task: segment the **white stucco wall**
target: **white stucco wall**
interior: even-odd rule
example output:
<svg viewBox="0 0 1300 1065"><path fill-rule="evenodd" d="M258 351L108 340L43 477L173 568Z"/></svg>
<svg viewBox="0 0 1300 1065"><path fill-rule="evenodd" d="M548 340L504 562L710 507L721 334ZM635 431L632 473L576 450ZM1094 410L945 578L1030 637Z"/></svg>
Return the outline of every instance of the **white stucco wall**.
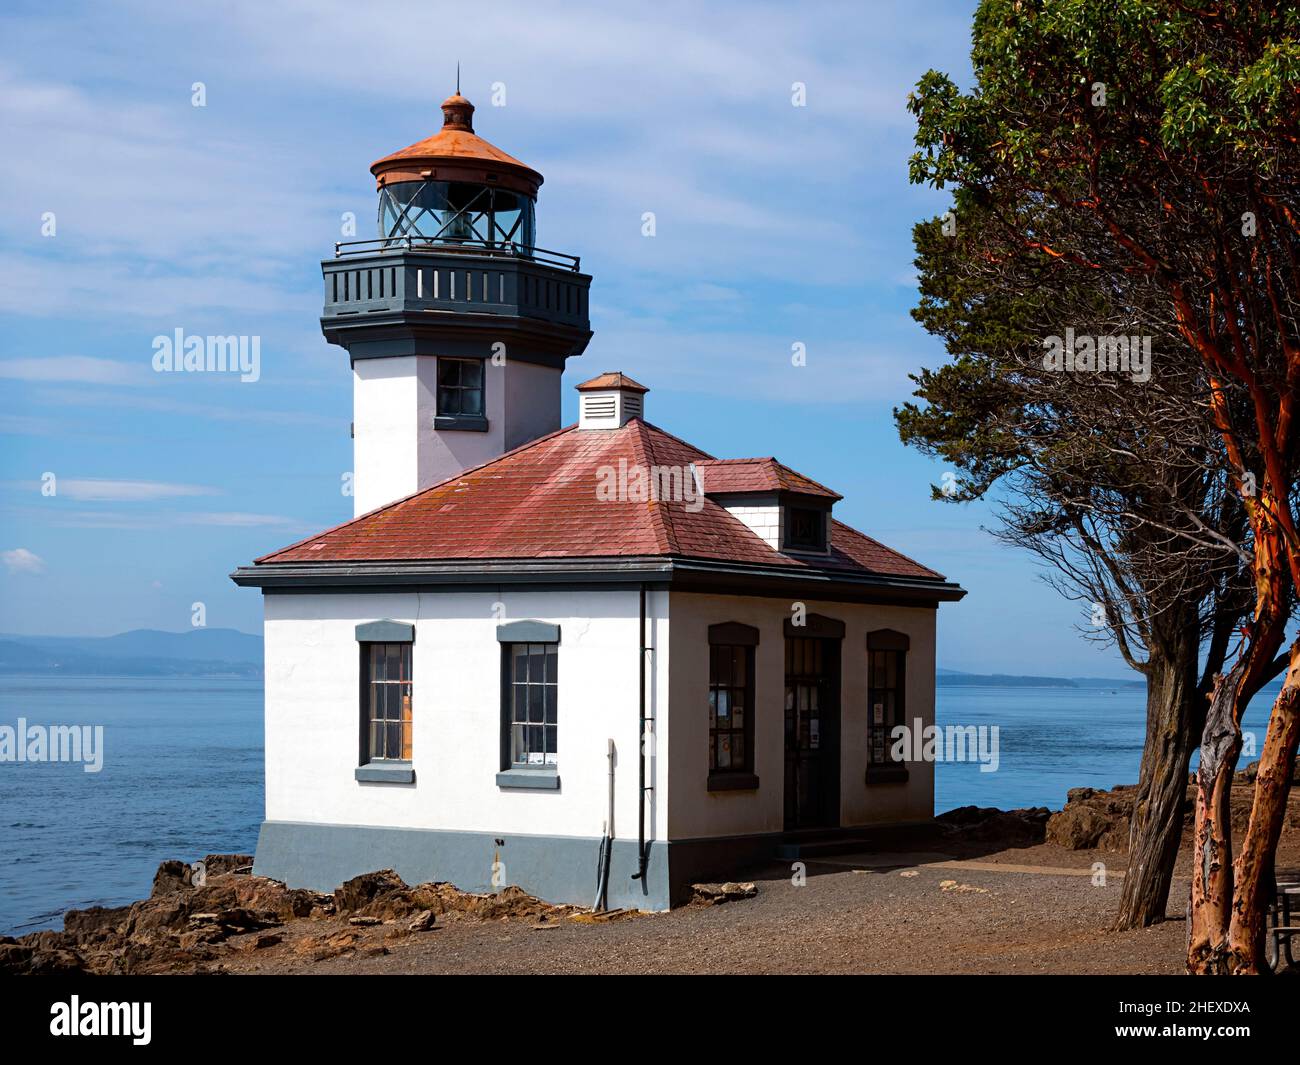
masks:
<svg viewBox="0 0 1300 1065"><path fill-rule="evenodd" d="M494 367L489 361L487 369L489 389L503 392L505 399L505 430L503 451L512 449L561 428L561 370L517 361Z"/></svg>
<svg viewBox="0 0 1300 1065"><path fill-rule="evenodd" d="M598 836L607 811L606 740L613 737L617 748L615 834L622 839L636 838L638 721L638 602L635 590L549 592L268 595L266 601L266 812L267 820L547 835ZM648 668L647 699L656 719L648 774L656 790L647 804L647 838L675 840L777 832L784 830L784 622L790 604L780 599L657 592L649 594L650 640L656 651ZM935 611L930 609L806 601L807 610L842 620L840 824L850 826L927 819L933 812L934 764L911 762L906 783L866 784L867 632L888 627L911 637L906 683L906 720L934 721ZM532 619L560 624L559 769L559 791L522 791L497 787L501 731L499 622ZM354 626L381 618L411 623L417 628L413 654L414 785L357 782L360 662ZM761 782L757 791L708 791L708 625L729 620L755 626L761 633L755 664L755 770ZM492 612L497 601L505 605L500 620Z"/></svg>
<svg viewBox="0 0 1300 1065"><path fill-rule="evenodd" d="M624 840L637 837L639 603L636 591L549 592L268 595L265 600L266 818L278 821L597 837L607 816L607 739L614 738L617 752L615 833ZM499 789L501 719L499 623L528 619L560 624L559 681L558 792ZM357 782L360 660L354 633L357 623L383 619L415 624L412 666L414 785ZM667 687L666 593L649 594L650 642L659 649L647 685L650 700L662 703ZM665 761L652 757L649 773L657 788L647 805L647 835L662 838L668 782ZM666 715L659 720L656 742L662 750L668 733ZM504 604L503 617L493 616L496 602Z"/></svg>
<svg viewBox="0 0 1300 1065"><path fill-rule="evenodd" d="M417 490L419 442L417 430L418 389L415 357L358 360L353 367L354 393L353 428L353 484L354 514L359 515Z"/></svg>
<svg viewBox="0 0 1300 1065"><path fill-rule="evenodd" d="M485 403L488 431L435 430L437 366L433 355L355 360L353 368L354 392L354 514L359 515L433 485L560 427L560 370L519 362L485 363Z"/></svg>
<svg viewBox="0 0 1300 1065"><path fill-rule="evenodd" d="M783 831L784 825L784 619L790 616L790 603L782 599L671 593L670 657L674 663L668 698L672 709L668 820L670 840ZM933 815L934 766L930 763L910 763L908 782L866 785L868 715L866 633L888 627L910 636L905 695L907 720L920 717L927 726L934 721L935 633L936 611L929 609L804 601L808 611L843 621L841 697L840 824L846 826L928 819ZM708 626L729 620L757 627L761 632L755 660L754 760L760 783L757 791L708 791Z"/></svg>

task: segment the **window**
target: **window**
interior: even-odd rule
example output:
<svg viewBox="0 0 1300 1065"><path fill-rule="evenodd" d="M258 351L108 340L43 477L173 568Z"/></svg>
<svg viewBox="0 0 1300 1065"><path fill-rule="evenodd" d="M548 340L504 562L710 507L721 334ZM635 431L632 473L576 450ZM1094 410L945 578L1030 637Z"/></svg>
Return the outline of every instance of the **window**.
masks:
<svg viewBox="0 0 1300 1065"><path fill-rule="evenodd" d="M557 765L558 735L558 643L506 643L508 689L509 767L524 769L540 769L553 768Z"/></svg>
<svg viewBox="0 0 1300 1065"><path fill-rule="evenodd" d="M759 641L758 629L744 624L729 622L709 626L708 744L709 790L757 789L758 779L754 774L754 688L755 650Z"/></svg>
<svg viewBox="0 0 1300 1065"><path fill-rule="evenodd" d="M411 642L406 642L362 643L364 676L362 764L394 760L410 762L412 755L412 729Z"/></svg>
<svg viewBox="0 0 1300 1065"><path fill-rule="evenodd" d="M749 646L713 645L710 649L709 712L709 773L749 772L752 767L752 755L748 741L748 731L751 718L753 653Z"/></svg>
<svg viewBox="0 0 1300 1065"><path fill-rule="evenodd" d="M825 537L826 515L824 511L812 508L786 507L785 548L815 551L824 551L826 547Z"/></svg>
<svg viewBox="0 0 1300 1065"><path fill-rule="evenodd" d="M381 236L403 242L409 239L452 244L468 241L475 245L518 246L531 251L534 240L535 220L534 201L523 193L473 183L424 181L387 183L379 193L379 223Z"/></svg>
<svg viewBox="0 0 1300 1065"><path fill-rule="evenodd" d="M459 417L480 418L484 417L483 361L478 359L456 359L439 357L438 362L437 415L441 417Z"/></svg>
<svg viewBox="0 0 1300 1065"><path fill-rule="evenodd" d="M872 771L877 768L877 779L905 779L906 768L902 761L894 758L891 752L895 744L890 734L896 726L905 724L905 687L906 657L910 642L905 634L887 630L878 630L867 635L868 673L868 780L872 780Z"/></svg>
<svg viewBox="0 0 1300 1065"><path fill-rule="evenodd" d="M876 764L888 764L895 762L890 753L893 743L890 734L894 726L902 723L902 681L904 652L888 650L872 650L870 654L869 698L870 704L870 761Z"/></svg>

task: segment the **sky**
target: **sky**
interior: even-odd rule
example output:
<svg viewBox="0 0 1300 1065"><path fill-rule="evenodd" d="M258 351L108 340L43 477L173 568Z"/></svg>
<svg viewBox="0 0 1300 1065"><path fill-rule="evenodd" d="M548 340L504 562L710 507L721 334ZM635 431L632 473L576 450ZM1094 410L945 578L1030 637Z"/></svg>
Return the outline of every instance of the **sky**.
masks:
<svg viewBox="0 0 1300 1065"><path fill-rule="evenodd" d="M909 373L945 362L943 347L908 316L916 295L910 227L947 209L947 195L907 182L913 127L906 95L930 67L968 86L971 2L808 4L362 3L10 3L0 18L0 502L0 633L106 635L134 628L187 629L200 602L206 625L261 632L261 596L228 580L235 566L351 517L341 478L351 467L351 380L346 354L320 336L321 263L355 216L358 238L373 236L376 202L370 162L435 132L460 63L462 92L476 104L475 131L545 174L537 209L539 246L580 255L591 284L592 344L565 372L565 424L576 419L575 383L617 368L648 385L647 419L719 457L772 456L844 494L836 516L962 583L968 598L939 609L939 666L969 671L1124 677L1119 655L1091 640L1087 605L1063 600L1030 557L991 538L992 508L932 501L944 467L899 444L891 410L910 396ZM260 337L260 376L155 372L153 340L176 333Z"/></svg>

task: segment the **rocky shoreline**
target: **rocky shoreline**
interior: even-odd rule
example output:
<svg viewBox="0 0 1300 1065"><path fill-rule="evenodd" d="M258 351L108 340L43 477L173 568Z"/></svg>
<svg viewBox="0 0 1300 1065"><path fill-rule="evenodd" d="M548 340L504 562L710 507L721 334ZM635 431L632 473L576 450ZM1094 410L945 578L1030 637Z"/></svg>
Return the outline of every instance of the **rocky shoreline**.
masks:
<svg viewBox="0 0 1300 1065"><path fill-rule="evenodd" d="M548 904L513 886L486 896L463 892L446 883L406 884L393 870L382 870L357 876L329 894L294 888L253 873L251 855L209 855L200 863L164 861L157 871L149 898L125 906L68 911L62 928L0 939L0 974L100 974L221 973L245 969L251 957L286 955L297 966L343 957L372 958L388 954L397 941L420 936L442 926L502 921L534 929L555 929L568 922L601 923L638 916L633 913L594 914L581 908ZM1054 812L1044 807L1006 811L968 806L939 815L926 841L954 853L972 854L1049 846L1071 851L1126 852L1136 786L1121 785L1109 790L1071 789L1065 808ZM695 906L755 897L754 883L696 886ZM1233 794L1233 827L1241 828L1248 817L1255 766L1240 770ZM1300 789L1292 789L1283 833L1292 838L1300 829ZM1184 844L1191 837L1191 789L1189 785Z"/></svg>
<svg viewBox="0 0 1300 1065"><path fill-rule="evenodd" d="M936 821L947 834L968 842L996 843L1009 847L1047 843L1069 850L1101 850L1124 854L1128 849L1130 824L1137 792L1137 785L1117 785L1110 789L1078 788L1068 790L1066 807L1054 812L1045 807L1010 810L964 806L937 816ZM1259 762L1253 762L1235 774L1231 800L1233 832L1243 831L1248 821ZM1300 759L1294 769L1283 830L1300 830L1300 792L1294 786L1300 783ZM1189 844L1194 820L1195 776L1189 776L1183 812L1183 843Z"/></svg>
<svg viewBox="0 0 1300 1065"><path fill-rule="evenodd" d="M165 861L158 869L150 897L127 906L68 911L62 931L39 931L18 938L0 937L0 974L86 974L222 973L222 961L233 953L257 951L280 945L291 931L294 953L318 962L355 950L385 954L384 942L429 931L445 920L506 920L555 921L583 913L577 908L547 904L512 886L490 896L464 893L445 883L406 884L390 869L354 877L330 894L289 888L281 882L252 874L252 855L209 855L203 860L201 882L195 883L194 867L179 861Z"/></svg>

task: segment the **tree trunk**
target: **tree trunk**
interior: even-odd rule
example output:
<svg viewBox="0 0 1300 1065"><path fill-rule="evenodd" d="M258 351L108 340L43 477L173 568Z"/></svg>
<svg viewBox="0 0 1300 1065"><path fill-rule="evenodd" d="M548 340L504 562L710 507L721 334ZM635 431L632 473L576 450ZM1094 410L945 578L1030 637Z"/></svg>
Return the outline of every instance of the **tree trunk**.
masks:
<svg viewBox="0 0 1300 1065"><path fill-rule="evenodd" d="M1201 758L1196 780L1195 848L1188 912L1188 971L1199 975L1229 972L1226 935L1233 891L1230 797L1232 778L1241 746L1241 735L1234 712L1241 680L1247 668L1248 656L1242 656L1227 675L1218 678L1211 698L1201 744Z"/></svg>
<svg viewBox="0 0 1300 1065"><path fill-rule="evenodd" d="M1265 917L1275 884L1273 858L1281 832L1300 736L1300 639L1292 646L1287 677L1271 713L1269 726L1259 764L1249 822L1234 872L1237 889L1233 904L1228 939L1230 968L1234 973L1253 974L1266 970Z"/></svg>
<svg viewBox="0 0 1300 1065"><path fill-rule="evenodd" d="M1190 758L1204 721L1204 700L1197 683L1198 628L1195 616L1188 623L1176 625L1166 638L1153 638L1148 649L1146 735L1138 785L1130 827L1128 866L1123 885L1116 928L1122 930L1148 926L1165 919L1169 893L1181 838Z"/></svg>
<svg viewBox="0 0 1300 1065"><path fill-rule="evenodd" d="M1285 538L1273 515L1279 511L1279 502L1267 489L1246 505L1254 537L1252 564L1256 600L1247 645L1228 675L1217 678L1203 733L1196 791L1195 849L1188 907L1187 968L1192 974L1227 974L1243 964L1230 937L1234 913L1234 875L1230 800L1233 775L1242 744L1240 724L1247 705L1269 676L1272 660L1282 645L1292 600ZM1242 871L1253 879L1247 891L1258 903L1259 877L1274 848L1267 845L1269 814L1265 812L1256 831L1251 860ZM1294 712L1294 703L1280 699L1270 720L1269 738L1280 728L1275 744L1286 744L1286 718L1278 718L1278 710ZM1251 937L1256 917L1248 917L1242 933Z"/></svg>

